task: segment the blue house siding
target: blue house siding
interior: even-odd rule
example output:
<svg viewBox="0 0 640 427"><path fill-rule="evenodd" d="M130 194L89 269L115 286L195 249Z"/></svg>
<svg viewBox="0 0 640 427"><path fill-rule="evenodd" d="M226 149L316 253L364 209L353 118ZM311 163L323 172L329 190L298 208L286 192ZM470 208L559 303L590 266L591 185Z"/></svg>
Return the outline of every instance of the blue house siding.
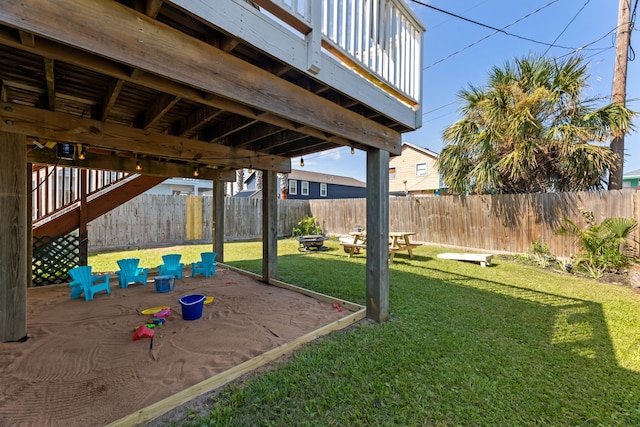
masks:
<svg viewBox="0 0 640 427"><path fill-rule="evenodd" d="M366 187L354 187L327 183L327 193L326 197L320 196L320 183L309 181L309 195L301 195L301 181L297 181L297 194L287 193L287 199L334 199L357 198L362 198L366 197Z"/></svg>
<svg viewBox="0 0 640 427"><path fill-rule="evenodd" d="M287 198L300 200L321 199L333 199L366 198L366 186L364 183L351 178L311 172L302 172L294 170L289 176L289 184L296 181L296 192L294 194L287 190ZM244 180L245 188L244 194L255 194L256 188L256 175L253 173ZM308 194L302 194L302 182L308 183ZM321 185L326 185L326 196L321 196ZM347 185L352 183L355 185Z"/></svg>

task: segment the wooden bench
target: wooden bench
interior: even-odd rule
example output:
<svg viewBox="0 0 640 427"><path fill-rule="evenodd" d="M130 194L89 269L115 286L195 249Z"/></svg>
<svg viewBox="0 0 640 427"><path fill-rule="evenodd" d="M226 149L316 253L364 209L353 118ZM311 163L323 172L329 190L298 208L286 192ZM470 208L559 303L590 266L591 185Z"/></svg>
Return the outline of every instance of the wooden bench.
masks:
<svg viewBox="0 0 640 427"><path fill-rule="evenodd" d="M350 259L355 252L355 254L359 253L360 249L366 249L366 244L364 243L353 243L341 242L340 244L348 254L348 256Z"/></svg>
<svg viewBox="0 0 640 427"><path fill-rule="evenodd" d="M479 262L482 267L486 267L487 265L491 265L492 254L484 254L462 253L443 253L437 255L437 258L464 261Z"/></svg>

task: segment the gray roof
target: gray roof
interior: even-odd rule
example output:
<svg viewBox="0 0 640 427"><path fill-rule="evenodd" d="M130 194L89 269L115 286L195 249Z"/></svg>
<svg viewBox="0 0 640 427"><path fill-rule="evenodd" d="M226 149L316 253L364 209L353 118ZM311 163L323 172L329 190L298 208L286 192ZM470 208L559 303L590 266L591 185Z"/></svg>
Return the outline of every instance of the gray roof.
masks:
<svg viewBox="0 0 640 427"><path fill-rule="evenodd" d="M342 185L356 187L366 187L366 183L363 182L354 178L330 174L306 171L296 169L292 169L287 178L291 180L310 181L331 184Z"/></svg>
<svg viewBox="0 0 640 427"><path fill-rule="evenodd" d="M640 169L637 169L623 174L623 178L635 178L640 177Z"/></svg>
<svg viewBox="0 0 640 427"><path fill-rule="evenodd" d="M357 187L366 187L366 183L354 178L330 174L306 171L297 169L293 169L288 175L288 179L293 180L306 181L310 181L322 183L329 183L333 184ZM257 172L253 170L244 180L244 182L248 182L252 176Z"/></svg>
<svg viewBox="0 0 640 427"><path fill-rule="evenodd" d="M233 197L250 198L255 198L253 197L261 198L261 191L259 190L242 190L233 195L235 196Z"/></svg>
<svg viewBox="0 0 640 427"><path fill-rule="evenodd" d="M423 147L420 147L411 143L405 142L403 142L402 147L403 150L406 147L404 146L409 147L421 152L424 154L437 158L439 154L435 152Z"/></svg>

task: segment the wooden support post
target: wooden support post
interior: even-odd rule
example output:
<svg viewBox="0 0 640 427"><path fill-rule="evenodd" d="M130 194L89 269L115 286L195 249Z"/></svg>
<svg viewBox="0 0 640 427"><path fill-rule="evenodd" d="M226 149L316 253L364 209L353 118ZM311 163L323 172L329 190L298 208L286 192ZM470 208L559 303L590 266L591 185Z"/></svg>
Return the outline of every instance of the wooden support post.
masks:
<svg viewBox="0 0 640 427"><path fill-rule="evenodd" d="M317 1L315 2L308 2L307 7L308 15L311 19L311 32L305 36L307 54L307 70L315 75L320 71L322 52L322 9L323 5L322 2Z"/></svg>
<svg viewBox="0 0 640 427"><path fill-rule="evenodd" d="M32 163L27 163L26 168L26 178L25 185L26 183L27 207L27 216L26 214L27 221L26 228L27 232L26 247L27 248L26 261L27 287L33 287L33 268L32 264L33 254L33 233L32 229L33 225L33 189L37 183L32 182L33 178L32 167Z"/></svg>
<svg viewBox="0 0 640 427"><path fill-rule="evenodd" d="M389 153L383 150L372 148L367 151L367 182L366 221L367 231L366 284L366 296L367 318L380 322L388 320L389 312L389 199L388 183Z"/></svg>
<svg viewBox="0 0 640 427"><path fill-rule="evenodd" d="M27 210L27 185L25 169L26 165L26 141L24 135L20 135L0 132L0 145L2 152L0 159L0 237L0 266L0 333L0 342L19 341L26 338L27 334L26 311L26 300L27 288L30 281L26 266L30 264L27 259L28 250L27 245L27 217L31 215Z"/></svg>
<svg viewBox="0 0 640 427"><path fill-rule="evenodd" d="M212 229L213 251L217 253L216 261L220 262L224 262L224 236L225 232L224 228L225 212L225 203L224 190L225 182L221 181L215 180L213 184L213 208Z"/></svg>
<svg viewBox="0 0 640 427"><path fill-rule="evenodd" d="M87 202L88 182L87 176L88 172L86 169L80 169L80 206L79 229L79 265L84 266L88 265L88 230L87 226L88 222L88 206Z"/></svg>
<svg viewBox="0 0 640 427"><path fill-rule="evenodd" d="M277 279L277 226L278 222L277 205L277 176L274 171L266 170L263 173L263 186L262 190L263 196L262 202L263 206L263 221L262 225L263 241L263 258L262 279L265 283L269 283L270 279Z"/></svg>

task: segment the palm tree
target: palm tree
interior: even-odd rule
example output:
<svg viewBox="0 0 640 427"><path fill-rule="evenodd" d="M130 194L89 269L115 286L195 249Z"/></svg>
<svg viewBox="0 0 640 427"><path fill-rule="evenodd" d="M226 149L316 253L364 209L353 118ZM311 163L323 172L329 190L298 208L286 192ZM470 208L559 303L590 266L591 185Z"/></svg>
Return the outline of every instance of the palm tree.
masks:
<svg viewBox="0 0 640 427"><path fill-rule="evenodd" d="M554 231L556 235L575 236L581 251L575 258L576 266L583 264L589 273L598 277L607 269L617 270L628 266L635 256L632 252L630 242L633 231L639 226L634 218L624 218L620 217L606 218L598 225L592 222L592 213L588 212L591 216L591 221L586 219L587 228L583 230L574 222L567 218L563 219L561 226Z"/></svg>
<svg viewBox="0 0 640 427"><path fill-rule="evenodd" d="M439 156L438 167L443 180L453 193L522 193L590 190L603 188L605 176L616 160L616 155L604 144L613 132L628 132L631 127L631 120L635 113L620 104L611 104L598 108L594 107L594 100L582 100L582 92L586 88L587 68L580 57L570 57L562 62L536 55L505 63L503 68L494 67L489 77L487 86L482 88L471 86L458 94L463 103L461 110L464 117L447 128L442 135L446 145Z"/></svg>
<svg viewBox="0 0 640 427"><path fill-rule="evenodd" d="M238 192L243 190L244 188L244 169L240 169L236 170L236 184L237 190Z"/></svg>

